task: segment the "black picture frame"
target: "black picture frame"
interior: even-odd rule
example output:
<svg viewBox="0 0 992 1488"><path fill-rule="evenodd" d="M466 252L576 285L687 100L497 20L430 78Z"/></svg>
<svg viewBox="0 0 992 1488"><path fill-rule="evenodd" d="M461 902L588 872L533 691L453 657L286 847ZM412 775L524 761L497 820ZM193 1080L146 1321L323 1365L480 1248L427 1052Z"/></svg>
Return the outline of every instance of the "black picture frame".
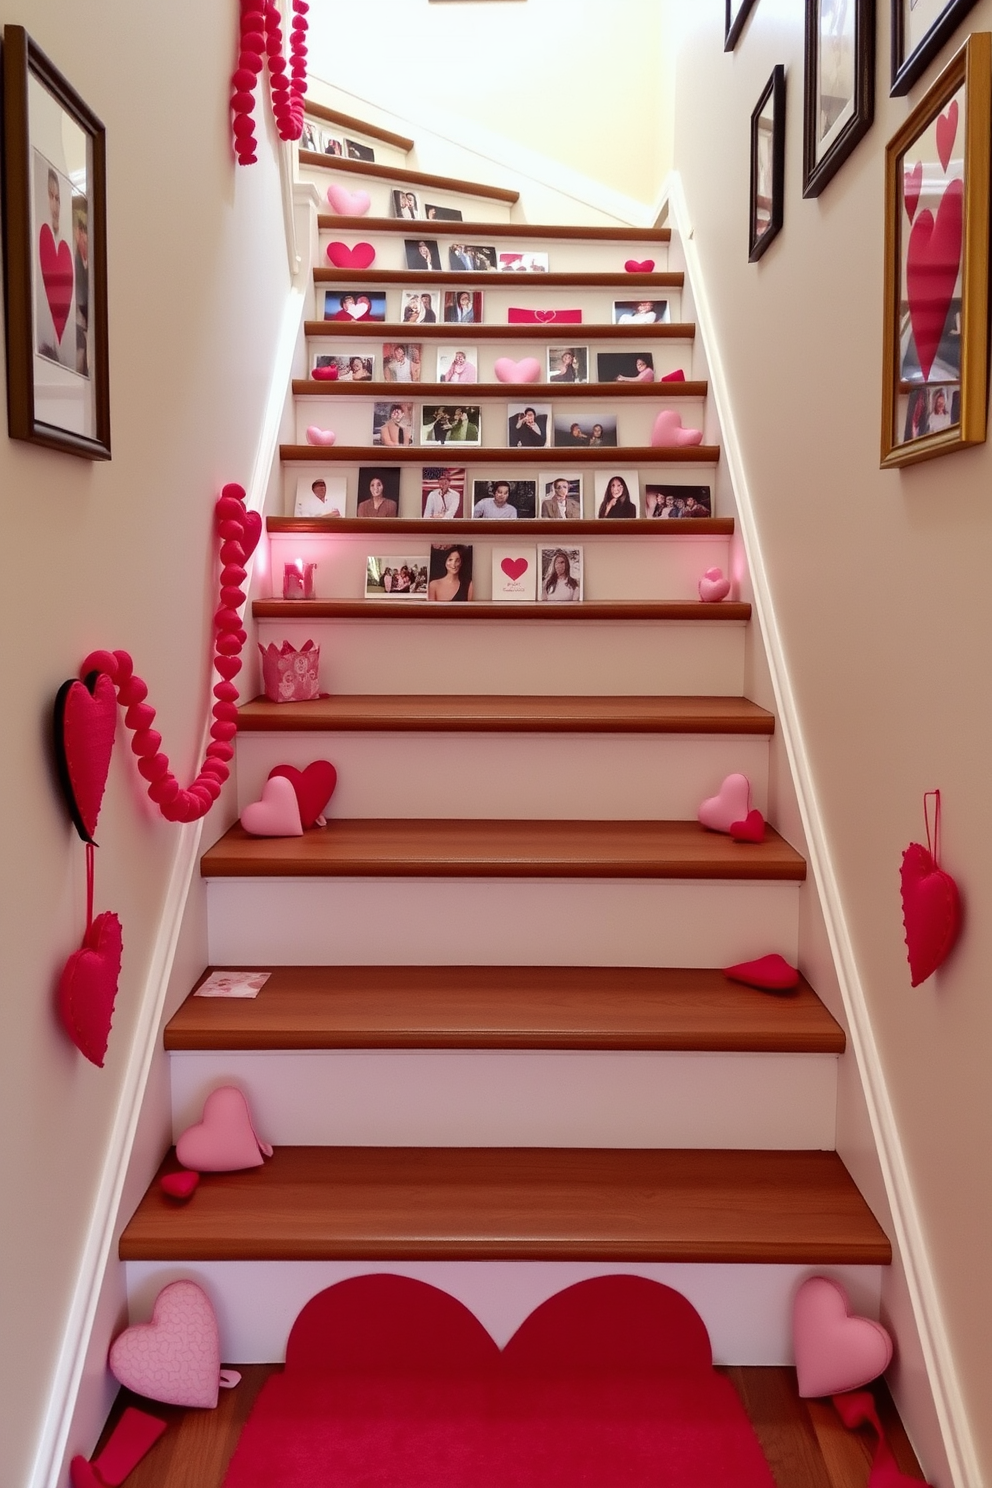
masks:
<svg viewBox="0 0 992 1488"><path fill-rule="evenodd" d="M854 0L853 62L850 100L841 109L838 116L849 115L818 159L818 135L821 124L820 104L821 90L819 86L824 62L821 45L824 0L806 0L804 75L803 195L807 199L818 196L871 127L874 116L875 0Z"/></svg>
<svg viewBox="0 0 992 1488"><path fill-rule="evenodd" d="M725 51L733 51L756 0L725 0Z"/></svg>
<svg viewBox="0 0 992 1488"><path fill-rule="evenodd" d="M8 421L9 436L89 459L111 458L106 229L106 151L104 126L21 26L7 25L3 32L3 229Z"/></svg>
<svg viewBox="0 0 992 1488"><path fill-rule="evenodd" d="M977 0L947 0L936 20L914 48L907 55L906 50L908 28L906 21L908 0L891 0L891 75L890 96L904 96L933 60L975 4Z"/></svg>
<svg viewBox="0 0 992 1488"><path fill-rule="evenodd" d="M750 122L749 254L749 262L756 262L765 252L782 227L784 214L785 136L785 111L786 91L785 68L779 63L774 69L752 112Z"/></svg>

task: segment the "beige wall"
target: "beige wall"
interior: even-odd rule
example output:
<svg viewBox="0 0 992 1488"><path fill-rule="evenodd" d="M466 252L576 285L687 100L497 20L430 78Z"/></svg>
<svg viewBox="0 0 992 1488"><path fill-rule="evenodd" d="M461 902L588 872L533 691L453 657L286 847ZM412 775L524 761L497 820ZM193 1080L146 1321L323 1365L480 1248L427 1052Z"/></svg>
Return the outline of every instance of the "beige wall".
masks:
<svg viewBox="0 0 992 1488"><path fill-rule="evenodd" d="M983 745L992 727L985 656L989 648L990 453L986 446L897 473L878 470L884 146L938 70L934 65L908 101L888 99L888 7L878 7L877 117L873 129L818 200L801 199L802 8L777 0L760 0L733 56L722 52L723 0L700 0L693 7L677 79L675 147L714 318L771 594L824 833L848 920L857 968L922 1227L921 1252L936 1278L936 1344L944 1323L952 1365L944 1379L951 1396L959 1386L976 1441L982 1481L992 1481L992 1426L981 1406L992 1374L992 1275L988 1263L992 1192L985 1178L992 1125L992 1089L986 1072L992 1017L984 973L992 946L980 909L992 895ZM921 793L938 785L943 790L943 865L960 880L969 913L963 940L947 967L915 992L909 987L899 897L900 852L923 833ZM748 119L774 63L788 68L785 228L757 267L747 263ZM981 0L968 18L974 28L992 27L992 2ZM964 39L960 31L942 60Z"/></svg>
<svg viewBox="0 0 992 1488"><path fill-rule="evenodd" d="M210 542L213 499L224 480L248 481L288 284L277 169L271 142L252 171L234 171L228 140L228 100L236 3L136 7L122 0L1 0L0 23L22 23L107 125L113 461L94 464L0 438L0 609L8 666L7 701L0 713L3 956L0 1106L5 1136L0 1166L5 1219L0 1287L4 1366L0 1419L4 1483L27 1484L134 1039L178 832L150 811L125 740L119 737L100 823L96 906L117 911L124 925L125 960L107 1065L98 1071L75 1052L53 1017L53 989L64 958L79 944L84 926L84 856L55 790L48 745L50 709L56 690L93 646L124 647L146 679L173 767L185 781L194 773L209 703L206 665L214 587Z"/></svg>

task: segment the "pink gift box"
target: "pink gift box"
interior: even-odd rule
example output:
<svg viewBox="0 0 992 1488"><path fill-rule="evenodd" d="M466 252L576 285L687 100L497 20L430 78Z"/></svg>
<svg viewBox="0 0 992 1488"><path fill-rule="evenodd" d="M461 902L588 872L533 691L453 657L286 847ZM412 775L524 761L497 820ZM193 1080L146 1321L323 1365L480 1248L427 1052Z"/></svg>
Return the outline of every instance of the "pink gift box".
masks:
<svg viewBox="0 0 992 1488"><path fill-rule="evenodd" d="M301 648L294 648L289 641L284 641L281 647L271 644L266 647L259 645L262 661L263 683L266 697L275 702L295 702L312 700L319 697L319 666L320 648L308 639Z"/></svg>

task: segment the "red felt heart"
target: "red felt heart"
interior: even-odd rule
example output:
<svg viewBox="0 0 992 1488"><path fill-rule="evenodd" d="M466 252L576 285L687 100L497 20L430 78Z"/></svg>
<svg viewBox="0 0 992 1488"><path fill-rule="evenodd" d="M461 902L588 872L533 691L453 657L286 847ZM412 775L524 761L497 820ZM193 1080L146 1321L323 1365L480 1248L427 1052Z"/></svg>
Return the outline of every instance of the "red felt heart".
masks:
<svg viewBox="0 0 992 1488"><path fill-rule="evenodd" d="M328 761L318 760L313 762L302 771L290 765L278 765L270 771L268 778L283 777L291 782L297 797L302 825L305 830L317 824L336 788L337 774L336 768Z"/></svg>
<svg viewBox="0 0 992 1488"><path fill-rule="evenodd" d="M70 1461L70 1479L72 1488L106 1488L104 1481L97 1473L92 1464L80 1454Z"/></svg>
<svg viewBox="0 0 992 1488"><path fill-rule="evenodd" d="M246 559L254 552L260 539L262 530L262 521L261 514L257 511L246 511L243 518L243 533L240 544L243 550Z"/></svg>
<svg viewBox="0 0 992 1488"><path fill-rule="evenodd" d="M81 838L88 843L93 841L108 775L116 730L117 702L114 686L106 673L93 671L82 681L71 679L58 690L54 710L54 748L59 778L72 820Z"/></svg>
<svg viewBox="0 0 992 1488"><path fill-rule="evenodd" d="M961 259L963 218L963 181L954 179L945 189L935 218L928 208L919 214L911 229L906 262L906 283L911 325L923 379L927 381L940 344L957 281Z"/></svg>
<svg viewBox="0 0 992 1488"><path fill-rule="evenodd" d="M939 116L936 122L936 139L937 151L944 171L947 172L957 132L959 113L958 103L956 99L951 102L946 114Z"/></svg>
<svg viewBox="0 0 992 1488"><path fill-rule="evenodd" d="M198 1185L200 1176L198 1172L190 1170L166 1173L160 1178L160 1186L169 1197L182 1201L189 1200Z"/></svg>
<svg viewBox="0 0 992 1488"><path fill-rule="evenodd" d="M338 378L338 368L336 364L332 364L327 366L318 366L313 369L311 374L314 379L321 380L336 381Z"/></svg>
<svg viewBox="0 0 992 1488"><path fill-rule="evenodd" d="M353 246L349 246L338 240L327 245L326 253L329 260L334 266L344 269L351 268L364 269L370 267L376 256L375 248L367 242L359 242Z"/></svg>
<svg viewBox="0 0 992 1488"><path fill-rule="evenodd" d="M61 1020L70 1037L86 1058L99 1067L103 1066L110 1031L122 960L122 925L114 913L104 912L94 919L84 939L82 948L70 956L61 975L58 988L58 1001Z"/></svg>
<svg viewBox="0 0 992 1488"><path fill-rule="evenodd" d="M901 886L905 935L913 988L925 981L943 962L951 951L960 931L961 909L959 891L952 877L937 867L930 850L920 844L912 842L903 855L901 870Z"/></svg>
<svg viewBox="0 0 992 1488"><path fill-rule="evenodd" d="M506 557L501 562L500 566L502 571L514 582L521 577L528 567L528 561L523 558L518 558Z"/></svg>
<svg viewBox="0 0 992 1488"><path fill-rule="evenodd" d="M904 203L910 223L914 220L922 187L923 171L922 161L918 161L912 169L904 172Z"/></svg>
<svg viewBox="0 0 992 1488"><path fill-rule="evenodd" d="M798 986L799 976L798 970L790 965L780 954L772 953L750 961L724 968L723 973L728 979L763 990L774 991L790 990Z"/></svg>
<svg viewBox="0 0 992 1488"><path fill-rule="evenodd" d="M731 823L729 834L734 841L756 843L763 842L765 833L765 823L762 815L757 809L751 809L743 820Z"/></svg>
<svg viewBox="0 0 992 1488"><path fill-rule="evenodd" d="M625 262L625 270L630 273L649 273L653 271L655 267L655 260L650 260L638 261L630 259Z"/></svg>
<svg viewBox="0 0 992 1488"><path fill-rule="evenodd" d="M44 222L39 233L39 262L42 279L57 339L61 343L72 302L74 274L72 251L65 240L56 245L51 226Z"/></svg>

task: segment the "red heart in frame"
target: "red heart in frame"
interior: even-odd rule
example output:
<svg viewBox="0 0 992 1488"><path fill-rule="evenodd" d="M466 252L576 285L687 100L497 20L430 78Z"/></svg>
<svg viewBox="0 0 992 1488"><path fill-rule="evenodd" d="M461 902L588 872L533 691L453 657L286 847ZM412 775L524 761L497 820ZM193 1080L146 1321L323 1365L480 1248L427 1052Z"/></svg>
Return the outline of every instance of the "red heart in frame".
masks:
<svg viewBox="0 0 992 1488"><path fill-rule="evenodd" d="M335 267L346 269L350 268L363 269L370 267L375 260L376 254L375 248L367 242L360 242L351 247L338 240L327 245L326 253L329 260Z"/></svg>
<svg viewBox="0 0 992 1488"><path fill-rule="evenodd" d="M928 380L940 344L957 281L961 258L963 226L963 181L954 179L945 189L935 218L928 209L920 213L911 229L906 262L906 283L911 325L923 379Z"/></svg>
<svg viewBox="0 0 992 1488"><path fill-rule="evenodd" d="M81 838L88 843L93 842L109 769L116 731L117 701L114 687L107 673L93 671L82 681L73 679L63 684L57 695L54 710L54 748L59 779L72 820Z"/></svg>
<svg viewBox="0 0 992 1488"><path fill-rule="evenodd" d="M74 282L74 271L72 251L65 240L56 245L51 227L45 222L41 228L38 242L39 264L46 297L57 341L61 344L72 302Z"/></svg>
<svg viewBox="0 0 992 1488"><path fill-rule="evenodd" d="M58 1002L61 1020L69 1036L86 1058L99 1067L103 1066L110 1031L122 960L122 927L116 914L104 912L94 919L84 939L83 946L69 957L59 981Z"/></svg>
<svg viewBox="0 0 992 1488"><path fill-rule="evenodd" d="M912 986L916 987L935 972L951 951L960 931L961 919L960 895L956 883L950 875L938 868L930 851L920 843L911 843L904 853L900 875L904 926Z"/></svg>
<svg viewBox="0 0 992 1488"><path fill-rule="evenodd" d="M945 173L948 169L953 149L957 131L959 115L958 103L956 99L951 102L946 114L939 116L936 122L936 142L938 155Z"/></svg>
<svg viewBox="0 0 992 1488"><path fill-rule="evenodd" d="M903 189L904 203L910 223L912 224L916 214L922 187L923 173L923 162L919 160L912 169L904 172L904 182Z"/></svg>
<svg viewBox="0 0 992 1488"><path fill-rule="evenodd" d="M336 788L337 776L336 768L330 762L319 760L313 762L302 771L290 765L278 765L270 771L268 778L283 777L291 782L297 797L302 825L305 830L318 823Z"/></svg>

